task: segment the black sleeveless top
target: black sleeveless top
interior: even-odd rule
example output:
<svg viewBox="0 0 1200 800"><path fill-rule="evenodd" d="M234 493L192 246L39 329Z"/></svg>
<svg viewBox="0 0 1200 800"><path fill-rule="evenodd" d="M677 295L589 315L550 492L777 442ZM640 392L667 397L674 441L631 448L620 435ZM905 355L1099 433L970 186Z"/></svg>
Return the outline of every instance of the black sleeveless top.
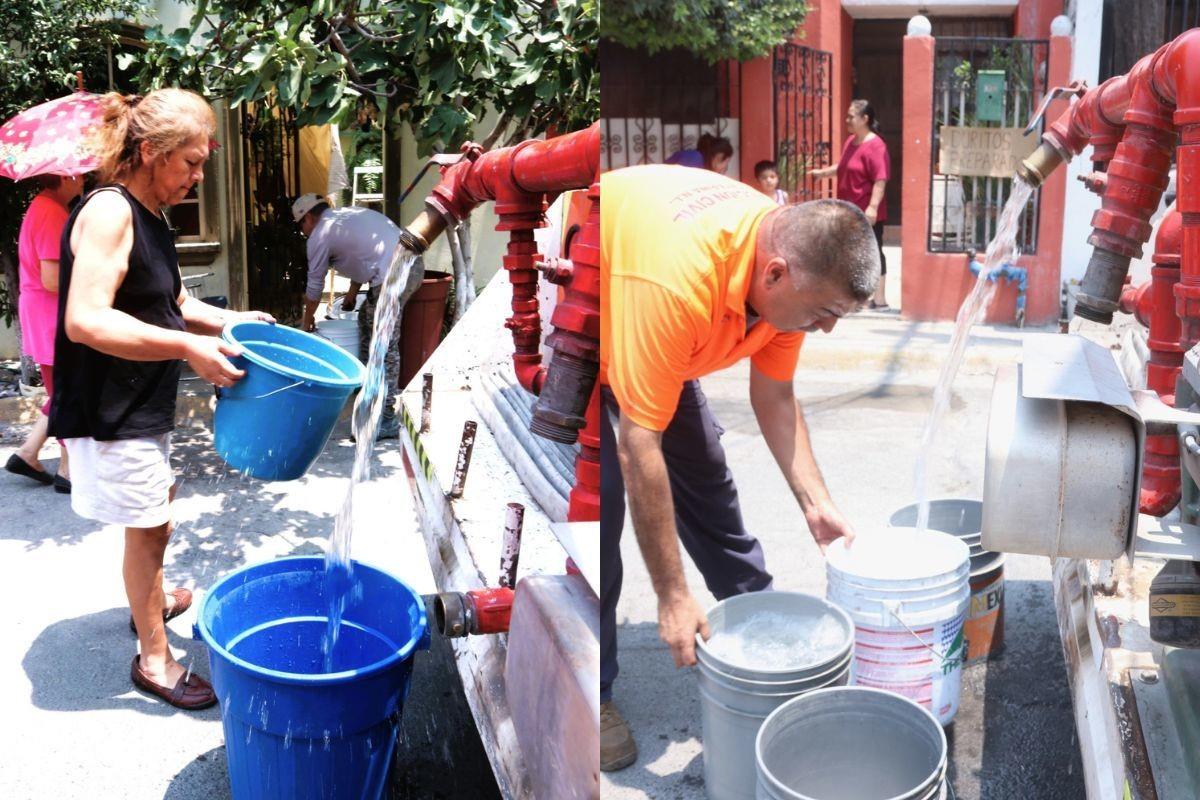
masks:
<svg viewBox="0 0 1200 800"><path fill-rule="evenodd" d="M112 307L148 324L177 331L185 331L185 323L177 301L181 291L181 280L172 232L164 219L148 210L121 185L104 186L89 194L70 215L61 237L58 322L55 344L54 387L49 420L49 433L59 438L87 437L107 441L154 436L174 430L175 403L182 362L178 360L156 361L132 361L105 354L67 338L65 318L74 260L69 241L75 221L84 205L100 191L119 191L132 208L133 241L126 274L116 293Z"/></svg>

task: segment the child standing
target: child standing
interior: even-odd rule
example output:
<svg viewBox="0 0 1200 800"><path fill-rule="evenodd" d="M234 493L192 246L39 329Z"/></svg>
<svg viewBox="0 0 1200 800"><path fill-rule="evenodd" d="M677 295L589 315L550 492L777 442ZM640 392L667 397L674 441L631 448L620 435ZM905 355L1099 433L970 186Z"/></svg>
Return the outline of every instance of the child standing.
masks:
<svg viewBox="0 0 1200 800"><path fill-rule="evenodd" d="M761 191L768 196L773 198L778 205L787 205L789 201L787 192L779 188L779 176L776 162L769 160L762 160L755 165L755 176Z"/></svg>

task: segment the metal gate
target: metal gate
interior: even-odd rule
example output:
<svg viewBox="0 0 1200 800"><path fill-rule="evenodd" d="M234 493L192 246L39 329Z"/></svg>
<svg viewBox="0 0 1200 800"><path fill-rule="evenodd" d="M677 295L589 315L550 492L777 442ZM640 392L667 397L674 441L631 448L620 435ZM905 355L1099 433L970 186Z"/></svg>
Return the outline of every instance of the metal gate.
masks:
<svg viewBox="0 0 1200 800"><path fill-rule="evenodd" d="M242 118L243 153L243 171L245 191L248 300L251 308L269 312L282 322L294 324L300 321L307 274L306 245L291 217L290 204L299 192L298 130L292 113L262 102L244 106Z"/></svg>
<svg viewBox="0 0 1200 800"><path fill-rule="evenodd" d="M648 55L644 52L605 41L602 55L601 92L604 99L601 123L601 157L603 170L646 164L661 163L679 150L694 148L701 134L709 133L729 140L735 152L726 173L732 178L747 177L739 174L740 148L740 64L727 60L711 65L692 53L676 49Z"/></svg>
<svg viewBox="0 0 1200 800"><path fill-rule="evenodd" d="M830 165L833 159L832 53L790 43L775 47L773 62L774 127L775 159L780 179L780 187L787 191L792 203L831 196L832 181L813 178L810 170Z"/></svg>
<svg viewBox="0 0 1200 800"><path fill-rule="evenodd" d="M1046 93L1045 77L1048 60L1048 41L989 37L941 37L937 38L933 89L932 154L928 250L934 252L984 251L995 233L1000 215L1012 189L1012 178L945 175L938 173L941 126L1023 128ZM998 70L1004 73L1000 121L980 121L976 115L976 89L978 70ZM1040 190L1036 192L1020 218L1016 242L1019 253L1031 254L1037 251L1037 224L1039 217ZM1040 127L1034 136L1040 140Z"/></svg>

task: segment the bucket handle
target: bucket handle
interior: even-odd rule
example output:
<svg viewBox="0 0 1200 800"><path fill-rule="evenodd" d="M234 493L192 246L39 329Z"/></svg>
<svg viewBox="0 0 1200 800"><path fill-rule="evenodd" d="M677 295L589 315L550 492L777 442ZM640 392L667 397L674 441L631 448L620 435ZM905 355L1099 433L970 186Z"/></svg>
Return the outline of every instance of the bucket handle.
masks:
<svg viewBox="0 0 1200 800"><path fill-rule="evenodd" d="M901 617L899 611L900 602L892 601L885 601L883 605L892 617L902 625L913 637L920 644L938 659L943 668L953 669L961 664L963 659L960 655L950 659L943 653L939 653L933 646L923 640Z"/></svg>
<svg viewBox="0 0 1200 800"><path fill-rule="evenodd" d="M249 398L229 398L234 399L260 400L271 396L297 387L303 384L303 379L287 386L281 387L261 395ZM222 391L221 387L214 386L214 393L218 400L226 398Z"/></svg>

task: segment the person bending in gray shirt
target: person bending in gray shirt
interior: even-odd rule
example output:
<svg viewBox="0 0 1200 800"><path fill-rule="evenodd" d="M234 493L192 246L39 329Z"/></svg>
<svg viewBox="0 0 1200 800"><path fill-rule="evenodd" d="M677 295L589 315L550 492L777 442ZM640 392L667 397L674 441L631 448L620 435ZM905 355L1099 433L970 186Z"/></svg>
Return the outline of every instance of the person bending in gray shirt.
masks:
<svg viewBox="0 0 1200 800"><path fill-rule="evenodd" d="M343 299L342 310L353 310L362 284L367 286L366 298L358 312L359 358L366 364L373 332L376 304L400 235L399 228L384 215L370 209L359 207L330 208L324 199L315 194L304 194L294 202L292 208L293 217L307 241L308 273L302 326L305 331L315 331L315 314L328 270L331 266L351 281L350 290ZM385 403L377 439L398 438L399 428L395 407L400 365L399 339L401 327L398 320L385 355Z"/></svg>

